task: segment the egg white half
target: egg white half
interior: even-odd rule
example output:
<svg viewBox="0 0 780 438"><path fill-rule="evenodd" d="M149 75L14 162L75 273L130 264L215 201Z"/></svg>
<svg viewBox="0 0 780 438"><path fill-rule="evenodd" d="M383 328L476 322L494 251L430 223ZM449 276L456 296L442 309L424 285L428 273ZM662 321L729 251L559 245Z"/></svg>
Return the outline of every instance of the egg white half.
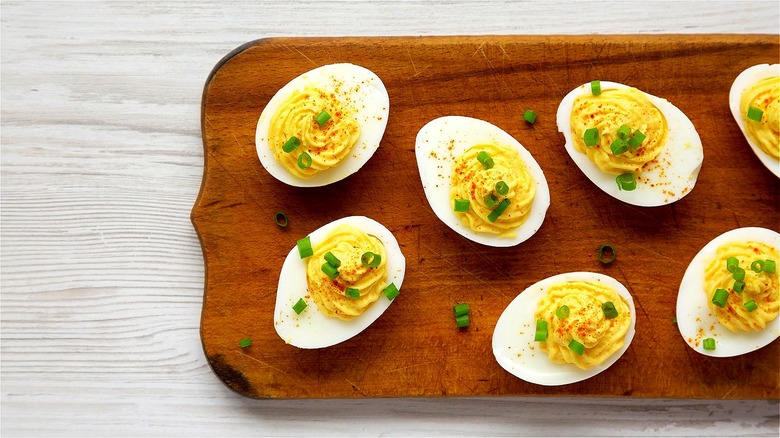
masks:
<svg viewBox="0 0 780 438"><path fill-rule="evenodd" d="M604 172L585 155L574 148L570 119L575 99L581 95L591 93L590 82L579 86L571 91L562 99L557 112L557 128L565 136L565 148L571 158L586 177L602 190L611 196L628 204L646 207L665 205L676 201L690 193L696 182L703 159L703 147L699 136L693 124L685 114L667 100L643 92L651 102L663 113L668 125L668 134L664 148L655 161L671 165L662 168L659 164L651 167L641 173L642 181L638 182L636 190L630 191L621 191L615 181L616 175ZM633 88L622 84L608 81L601 81L602 90L628 88ZM646 179L653 182L655 186L645 183Z"/></svg>
<svg viewBox="0 0 780 438"><path fill-rule="evenodd" d="M427 199L433 211L442 222L461 235L480 244L496 247L507 247L514 246L528 239L540 229L550 203L550 193L544 173L529 151L510 135L496 126L480 119L460 116L446 116L432 120L420 129L416 137L415 152L422 185ZM488 143L499 144L514 148L524 162L535 183L536 191L528 217L521 226L514 230L516 237L499 237L495 234L475 232L454 213L450 195L452 170L455 159L473 146Z"/></svg>
<svg viewBox="0 0 780 438"><path fill-rule="evenodd" d="M327 185L341 180L358 171L372 156L378 148L388 122L389 108L389 96L381 79L373 72L363 67L347 63L325 65L302 74L289 82L274 95L263 110L257 123L255 143L258 157L264 168L276 179L289 185L299 187L315 187ZM322 171L308 179L299 178L293 175L275 159L268 143L268 135L271 119L280 105L296 90L304 90L310 83L325 90L332 89L335 78L341 85L341 90L353 90L350 94L352 102L361 102L362 106L354 115L361 129L360 137L345 160L337 166Z"/></svg>
<svg viewBox="0 0 780 438"><path fill-rule="evenodd" d="M754 153L764 165L768 169L776 176L780 179L780 161L762 150L746 133L745 126L740 110L740 105L742 97L745 91L759 81L769 77L780 76L780 64L761 64L750 67L739 74L732 84L729 95L729 104L731 112L736 122Z"/></svg>
<svg viewBox="0 0 780 438"><path fill-rule="evenodd" d="M496 325L492 340L493 353L497 361L506 371L523 380L531 383L548 386L564 385L584 380L599 374L611 366L625 353L632 341L635 334L636 312L632 296L623 284L608 275L590 272L571 272L553 276L540 281L528 287L513 300L502 313ZM542 351L534 339L536 320L534 316L540 301L550 286L570 281L586 281L600 283L612 288L627 301L631 311L631 324L625 336L623 347L608 358L600 365L584 370L573 364L560 364L550 361L546 352Z"/></svg>
<svg viewBox="0 0 780 438"><path fill-rule="evenodd" d="M350 339L364 330L383 314L391 303L382 292L377 301L370 305L363 314L348 321L326 316L320 312L314 300L304 298L308 294L306 276L306 267L308 259L301 259L295 245L287 255L280 272L274 314L274 326L278 335L288 344L305 349L312 349L328 347ZM388 277L387 284L394 283L400 292L405 273L405 258L395 237L388 229L375 220L362 216L350 216L328 223L309 234L313 249L336 227L341 224L348 224L380 239L384 245L388 258L386 262ZM303 297L309 305L299 316L292 307Z"/></svg>
<svg viewBox="0 0 780 438"><path fill-rule="evenodd" d="M704 275L707 264L715 255L718 247L729 242L738 241L758 241L780 248L780 234L769 229L757 227L745 227L726 232L715 238L703 247L694 257L686 270L679 287L676 309L677 326L686 344L699 353L704 355L716 357L730 357L745 354L766 346L780 336L780 317L776 318L760 332L734 332L721 325L714 313L709 308L707 302L710 298L704 289ZM716 341L716 350L704 350L701 341L712 336ZM698 332L703 329L704 337ZM697 340L699 345L695 345Z"/></svg>

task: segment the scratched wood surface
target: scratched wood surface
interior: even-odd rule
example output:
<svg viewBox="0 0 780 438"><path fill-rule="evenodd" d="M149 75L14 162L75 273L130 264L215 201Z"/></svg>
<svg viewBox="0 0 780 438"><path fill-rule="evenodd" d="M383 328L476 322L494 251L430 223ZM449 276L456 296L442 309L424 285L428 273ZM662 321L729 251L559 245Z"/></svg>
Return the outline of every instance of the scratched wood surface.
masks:
<svg viewBox="0 0 780 438"><path fill-rule="evenodd" d="M748 355L727 359L707 358L688 348L673 323L678 284L691 257L714 236L738 226L759 226L778 229L780 194L778 181L754 157L729 114L727 94L733 78L748 65L778 62L778 39L773 36L702 36L396 38L354 39L273 39L256 41L238 49L216 66L202 94L202 126L206 160L203 187L191 215L203 247L207 274L201 328L203 347L213 371L231 388L246 396L291 398L334 397L520 395L535 394L697 398L778 398L778 341ZM654 208L633 207L614 200L595 188L567 157L553 118L559 101L571 88L595 78L626 83L669 100L689 116L700 134L706 154L694 192L673 205ZM430 119L451 114L479 117L505 129L529 149L546 173L552 200L543 228L529 241L509 249L485 247L462 238L441 223L426 202L415 163L414 140L417 131ZM283 260L295 241L322 225L346 215L366 215L383 223L394 233L407 259L406 279L399 298L377 322L355 338L324 350L302 350L285 344L272 329L277 278ZM292 188L274 179L262 167L255 154L254 134L257 116L276 90L306 69L333 62L353 62L375 71L387 86L391 103L390 119L380 148L360 172L338 183L315 189ZM623 358L607 371L584 382L553 388L525 383L498 367L491 350L492 331L502 310L524 287L552 275L577 269L611 274L632 291L637 307L637 335ZM472 324L466 331L455 328L450 306L465 301L472 305ZM619 250L619 261L605 267L596 260L595 249L608 241ZM287 211L291 226L282 230L273 224L274 211ZM540 116L533 127L520 120L523 108L533 108ZM237 342L246 336L253 339L252 348L240 349Z"/></svg>

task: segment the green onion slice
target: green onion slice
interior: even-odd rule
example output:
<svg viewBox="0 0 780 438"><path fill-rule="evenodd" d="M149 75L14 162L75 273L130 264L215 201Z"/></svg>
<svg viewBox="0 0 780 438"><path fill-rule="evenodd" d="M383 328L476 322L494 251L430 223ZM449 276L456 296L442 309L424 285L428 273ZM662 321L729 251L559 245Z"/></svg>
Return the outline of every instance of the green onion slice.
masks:
<svg viewBox="0 0 780 438"><path fill-rule="evenodd" d="M597 127L593 127L595 128L590 128L585 131L583 136L584 144L589 147L596 146L599 142L599 132Z"/></svg>
<svg viewBox="0 0 780 438"><path fill-rule="evenodd" d="M622 139L618 138L613 141L610 146L611 151L613 155L620 155L628 151L629 147L626 141Z"/></svg>
<svg viewBox="0 0 780 438"><path fill-rule="evenodd" d="M490 169L494 167L494 162L492 158L484 151L480 151L477 156L478 161L482 164L485 169Z"/></svg>
<svg viewBox="0 0 780 438"><path fill-rule="evenodd" d="M360 298L360 294L359 289L353 288L346 288L345 290L345 294L348 298L353 299L358 299Z"/></svg>
<svg viewBox="0 0 780 438"><path fill-rule="evenodd" d="M494 194L490 193L484 197L484 202L487 207L492 209L493 208L497 205L498 205L499 201L498 197Z"/></svg>
<svg viewBox="0 0 780 438"><path fill-rule="evenodd" d="M721 308L725 307L729 294L725 289L716 289L716 290L712 297L711 302Z"/></svg>
<svg viewBox="0 0 780 438"><path fill-rule="evenodd" d="M620 139L627 140L629 136L631 133L631 128L627 125L621 125L618 130L617 134Z"/></svg>
<svg viewBox="0 0 780 438"><path fill-rule="evenodd" d="M761 273L764 269L765 262L762 260L756 260L752 262L750 267L753 272L757 273Z"/></svg>
<svg viewBox="0 0 780 438"><path fill-rule="evenodd" d="M313 255L313 250L311 245L310 236L304 238L297 241L297 246L300 257L302 259L309 257Z"/></svg>
<svg viewBox="0 0 780 438"><path fill-rule="evenodd" d="M460 328L469 327L470 323L469 315L467 314L455 318L457 327Z"/></svg>
<svg viewBox="0 0 780 438"><path fill-rule="evenodd" d="M715 341L713 338L705 338L702 343L704 350L715 350L716 346Z"/></svg>
<svg viewBox="0 0 780 438"><path fill-rule="evenodd" d="M744 289L745 285L745 283L746 282L737 280L737 281L734 282L733 287L732 287L734 291L738 293L742 293Z"/></svg>
<svg viewBox="0 0 780 438"><path fill-rule="evenodd" d="M543 331L547 332L548 330L548 323L547 321L543 319L539 319L536 323L536 330L539 331Z"/></svg>
<svg viewBox="0 0 780 438"><path fill-rule="evenodd" d="M739 281L743 281L745 277L746 272L743 268L739 267L736 267L732 273L732 275L733 279Z"/></svg>
<svg viewBox="0 0 780 438"><path fill-rule="evenodd" d="M383 289L383 293L386 297L388 300L392 300L400 294L399 290L397 288L394 284L395 283L390 283L387 287Z"/></svg>
<svg viewBox="0 0 780 438"><path fill-rule="evenodd" d="M776 263L774 260L766 259L764 263L764 272L769 273L775 273L776 271Z"/></svg>
<svg viewBox="0 0 780 438"><path fill-rule="evenodd" d="M570 312L569 308L565 305L562 305L556 310L555 315L560 319L564 319L569 316Z"/></svg>
<svg viewBox="0 0 780 438"><path fill-rule="evenodd" d="M534 123L537 117L537 114L533 111L529 109L526 109L523 116L524 120L529 123L532 124Z"/></svg>
<svg viewBox="0 0 780 438"><path fill-rule="evenodd" d="M568 348L579 355L583 354L585 348L583 344L573 339L572 339L568 345Z"/></svg>
<svg viewBox="0 0 780 438"><path fill-rule="evenodd" d="M239 341L239 346L242 348L250 347L252 342L250 338L244 338Z"/></svg>
<svg viewBox="0 0 780 438"><path fill-rule="evenodd" d="M726 267L729 272L733 273L735 269L739 267L739 262L737 258L735 257L729 257L726 262Z"/></svg>
<svg viewBox="0 0 780 438"><path fill-rule="evenodd" d="M508 207L510 203L509 199L504 198L501 202L488 216L488 220L492 223L496 221L500 216Z"/></svg>
<svg viewBox="0 0 780 438"><path fill-rule="evenodd" d="M534 341L539 342L546 342L546 341L548 337L548 331L544 330L536 330L535 333Z"/></svg>
<svg viewBox="0 0 780 438"><path fill-rule="evenodd" d="M608 244L602 244L598 249L598 259L601 263L608 264L612 262L616 259L617 254L616 250L612 245ZM605 253L607 254L605 257Z"/></svg>
<svg viewBox="0 0 780 438"><path fill-rule="evenodd" d="M299 155L297 160L297 164L300 169L307 169L311 167L312 163L312 157L306 152L304 152Z"/></svg>
<svg viewBox="0 0 780 438"><path fill-rule="evenodd" d="M316 123L320 126L324 125L329 121L331 117L329 113L325 110L322 110L315 118Z"/></svg>
<svg viewBox="0 0 780 438"><path fill-rule="evenodd" d="M635 190L637 186L637 182L633 173L625 173L616 177L616 182L618 186L620 191L631 191Z"/></svg>
<svg viewBox="0 0 780 438"><path fill-rule="evenodd" d="M753 121L757 122L761 122L764 111L759 108L753 106L749 106L747 113L747 118Z"/></svg>
<svg viewBox="0 0 780 438"><path fill-rule="evenodd" d="M502 196L506 196L508 194L509 190L509 186L503 181L498 181L495 185L495 189L498 194Z"/></svg>
<svg viewBox="0 0 780 438"><path fill-rule="evenodd" d="M595 81L591 81L590 85L591 87L591 91L593 95L600 95L602 91L601 89L601 85L599 80L593 80Z"/></svg>
<svg viewBox="0 0 780 438"><path fill-rule="evenodd" d="M361 263L365 266L369 267L374 268L378 267L382 260L381 255L370 252L364 252L361 257Z"/></svg>
<svg viewBox="0 0 780 438"><path fill-rule="evenodd" d="M633 134L628 140L627 142L630 147L634 150L638 149L642 142L646 139L646 135L641 132L642 131L636 130Z"/></svg>
<svg viewBox="0 0 780 438"><path fill-rule="evenodd" d="M297 314L301 314L306 307L307 307L307 303L305 302L303 298L300 298L293 307L293 309L296 313Z"/></svg>
<svg viewBox="0 0 780 438"><path fill-rule="evenodd" d="M321 267L322 272L323 272L332 280L336 279L339 275L339 271L334 267L328 263L326 261Z"/></svg>
<svg viewBox="0 0 780 438"><path fill-rule="evenodd" d="M299 146L300 146L300 141L296 136L292 136L283 144L282 148L285 153L287 153L291 152Z"/></svg>
<svg viewBox="0 0 780 438"><path fill-rule="evenodd" d="M470 310L470 306L466 303L460 303L454 306L453 305L453 309L455 317L457 317L469 314Z"/></svg>
<svg viewBox="0 0 780 438"><path fill-rule="evenodd" d="M285 213L280 211L277 211L274 216L274 220L277 225L282 228L287 227L287 226L289 222L287 217Z"/></svg>
<svg viewBox="0 0 780 438"><path fill-rule="evenodd" d="M454 211L457 212L468 212L470 207L470 201L467 199L455 199L454 202Z"/></svg>
<svg viewBox="0 0 780 438"><path fill-rule="evenodd" d="M338 269L341 265L341 261L331 252L326 252L324 256L324 258L327 262L329 264L334 268Z"/></svg>
<svg viewBox="0 0 780 438"><path fill-rule="evenodd" d="M618 316L618 312L614 305L615 304L610 301L608 301L602 304L602 310L604 314L607 319L613 319L617 317Z"/></svg>
<svg viewBox="0 0 780 438"><path fill-rule="evenodd" d="M754 300L751 300L744 303L744 307L750 312L751 312L755 311L758 307Z"/></svg>

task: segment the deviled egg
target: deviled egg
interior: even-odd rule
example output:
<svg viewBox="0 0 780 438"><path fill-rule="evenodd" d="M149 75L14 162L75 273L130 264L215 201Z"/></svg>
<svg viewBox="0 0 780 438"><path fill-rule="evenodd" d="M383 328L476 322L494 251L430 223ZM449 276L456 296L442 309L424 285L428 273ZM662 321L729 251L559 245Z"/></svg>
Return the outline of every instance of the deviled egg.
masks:
<svg viewBox="0 0 780 438"><path fill-rule="evenodd" d="M744 354L766 346L780 336L780 296L778 281L777 265L780 261L780 234L772 230L756 227L746 227L728 231L715 238L702 248L691 261L680 284L676 309L677 326L686 343L697 352L708 356L729 357Z"/></svg>
<svg viewBox="0 0 780 438"><path fill-rule="evenodd" d="M360 333L381 316L399 293L405 273L405 258L396 239L388 229L378 222L364 216L349 216L325 225L299 240L296 247L292 248L284 261L280 274L274 312L274 327L281 338L287 343L300 348L310 349L327 347L345 341Z"/></svg>
<svg viewBox="0 0 780 438"><path fill-rule="evenodd" d="M275 94L264 108L257 123L255 143L258 156L265 169L277 179L292 186L305 187L316 187L336 182L358 171L371 157L378 148L387 124L389 111L389 98L385 86L377 75L364 67L346 63L325 65L304 73L290 81Z"/></svg>
<svg viewBox="0 0 780 438"><path fill-rule="evenodd" d="M631 294L620 282L606 275L590 272L573 272L552 276L530 286L517 296L502 313L496 325L492 340L493 352L498 363L510 373L527 382L550 386L569 384L589 378L605 370L615 363L628 348L635 334L636 312Z"/></svg>
<svg viewBox="0 0 780 438"><path fill-rule="evenodd" d="M416 137L415 154L424 192L433 211L439 219L456 232L475 242L496 247L514 246L528 239L541 227L550 203L549 189L543 171L530 153L513 137L498 127L482 120L459 116L447 116L432 120L420 129Z"/></svg>
<svg viewBox="0 0 780 438"><path fill-rule="evenodd" d="M780 178L780 64L761 64L750 67L737 76L731 87L729 95L729 106L735 120L753 151L760 160L771 172Z"/></svg>
<svg viewBox="0 0 780 438"><path fill-rule="evenodd" d="M565 136L565 149L579 169L600 189L619 200L636 206L657 206L672 203L687 195L694 188L703 159L703 150L701 140L692 123L683 112L666 100L622 84L604 81L594 81L579 86L567 94L560 103L557 114L557 128Z"/></svg>

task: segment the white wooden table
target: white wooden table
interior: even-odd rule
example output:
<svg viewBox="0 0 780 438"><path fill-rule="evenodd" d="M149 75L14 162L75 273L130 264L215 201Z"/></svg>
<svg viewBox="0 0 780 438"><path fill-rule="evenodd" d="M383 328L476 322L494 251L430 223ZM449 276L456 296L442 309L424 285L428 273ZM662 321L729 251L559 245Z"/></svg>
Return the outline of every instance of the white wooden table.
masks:
<svg viewBox="0 0 780 438"><path fill-rule="evenodd" d="M204 278L201 250L188 216L201 182L203 159L199 120L202 86L214 64L235 47L257 38L275 36L609 33L780 33L780 4L776 1L587 3L368 1L359 2L302 0L247 2L1 2L2 136L0 211L2 353L2 435L138 436L327 435L778 435L778 401L738 401L527 398L258 401L237 396L220 383L206 364L198 333Z"/></svg>

